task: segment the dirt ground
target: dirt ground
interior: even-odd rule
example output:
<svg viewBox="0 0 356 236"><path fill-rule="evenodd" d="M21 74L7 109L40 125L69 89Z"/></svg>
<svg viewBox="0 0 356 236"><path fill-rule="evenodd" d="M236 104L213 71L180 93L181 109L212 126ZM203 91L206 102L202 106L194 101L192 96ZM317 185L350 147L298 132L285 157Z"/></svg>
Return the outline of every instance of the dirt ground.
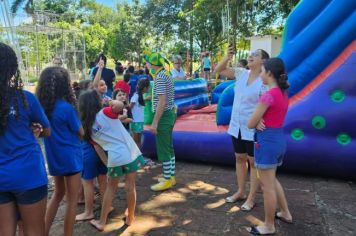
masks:
<svg viewBox="0 0 356 236"><path fill-rule="evenodd" d="M247 213L240 211L240 203L225 203L224 198L236 190L234 168L178 162L177 167L177 184L173 189L158 193L151 191L150 186L160 175L161 168L151 168L140 171L137 178L137 209L136 221L129 227L124 226L123 218L126 204L124 190L121 184L114 202L115 210L111 213L109 222L104 232L99 234L88 222L76 223L74 235L82 236L91 235L126 235L130 236L147 235L177 236L244 235L249 235L246 231L246 227L252 224L258 224L263 218L263 206L262 193L258 192L256 206L252 211ZM286 174L278 174L279 179L285 189L290 208L294 218L294 225L276 221L277 235L299 236L304 235L356 235L356 183L348 181ZM62 203L50 233L51 236L58 236L62 235L64 204ZM99 198L95 205L95 216L99 215L100 211ZM77 211L82 213L84 206L80 205Z"/></svg>

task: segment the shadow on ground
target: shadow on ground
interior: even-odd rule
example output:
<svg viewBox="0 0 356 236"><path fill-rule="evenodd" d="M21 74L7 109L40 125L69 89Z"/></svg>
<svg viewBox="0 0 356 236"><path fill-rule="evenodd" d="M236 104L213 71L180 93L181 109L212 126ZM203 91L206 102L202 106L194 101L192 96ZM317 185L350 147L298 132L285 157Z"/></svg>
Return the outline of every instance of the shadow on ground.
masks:
<svg viewBox="0 0 356 236"><path fill-rule="evenodd" d="M150 191L150 185L156 182L162 168L153 168L140 171L137 178L137 210L136 220L132 226L126 228L123 221L126 202L124 190L121 183L117 196L114 201L115 211L111 213L109 222L104 232L99 234L87 221L75 224L75 235L125 235L129 236L144 235L181 236L238 235L249 235L245 228L252 224L257 224L263 220L263 204L261 191L257 194L256 207L249 213L240 211L241 202L225 204L224 198L236 190L234 168L178 162L177 167L177 184L173 189L158 193ZM295 222L292 226L276 220L277 235L356 235L355 227L356 223L356 187L355 183L345 181L293 175L280 174L279 178L285 189L287 197ZM57 236L62 235L64 207L62 203L60 210L52 227L50 235ZM100 213L99 200L97 200L95 206L96 218ZM78 212L83 212L83 206L79 206Z"/></svg>

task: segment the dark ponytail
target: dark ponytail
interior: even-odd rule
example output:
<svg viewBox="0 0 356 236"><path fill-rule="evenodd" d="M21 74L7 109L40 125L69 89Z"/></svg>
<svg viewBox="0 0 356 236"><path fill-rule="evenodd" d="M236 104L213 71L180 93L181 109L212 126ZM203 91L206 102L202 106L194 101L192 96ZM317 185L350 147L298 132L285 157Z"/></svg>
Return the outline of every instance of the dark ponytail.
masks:
<svg viewBox="0 0 356 236"><path fill-rule="evenodd" d="M272 59L268 59L264 64L264 67L266 71L267 72L271 72L272 76L275 78L278 85L280 89L284 91L288 89L289 88L288 77L286 73L284 63L282 59L278 58L270 58Z"/></svg>
<svg viewBox="0 0 356 236"><path fill-rule="evenodd" d="M145 102L143 96L143 91L145 88L150 86L150 81L148 79L144 78L143 78L139 80L137 85L138 101L141 106L145 106Z"/></svg>

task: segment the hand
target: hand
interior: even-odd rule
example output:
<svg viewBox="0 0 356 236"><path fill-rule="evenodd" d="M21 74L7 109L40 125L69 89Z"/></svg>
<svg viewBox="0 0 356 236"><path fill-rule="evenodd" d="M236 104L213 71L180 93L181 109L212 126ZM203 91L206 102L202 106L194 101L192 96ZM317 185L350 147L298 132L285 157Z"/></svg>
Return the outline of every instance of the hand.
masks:
<svg viewBox="0 0 356 236"><path fill-rule="evenodd" d="M227 54L230 61L231 60L232 60L234 56L236 53L234 46L231 44L230 43Z"/></svg>
<svg viewBox="0 0 356 236"><path fill-rule="evenodd" d="M266 126L265 128L264 120L262 118L257 125L256 128L257 130L261 131L265 130Z"/></svg>
<svg viewBox="0 0 356 236"><path fill-rule="evenodd" d="M103 69L105 65L104 61L101 57L98 63L98 65L99 69Z"/></svg>
<svg viewBox="0 0 356 236"><path fill-rule="evenodd" d="M151 132L155 135L157 135L157 124L153 123L152 122L150 129Z"/></svg>
<svg viewBox="0 0 356 236"><path fill-rule="evenodd" d="M128 112L126 108L124 108L123 111L123 115L126 115L127 117L127 112Z"/></svg>
<svg viewBox="0 0 356 236"><path fill-rule="evenodd" d="M43 132L43 128L41 124L37 123L31 123L31 126L30 126L34 135L36 136L34 137L39 137L42 132Z"/></svg>
<svg viewBox="0 0 356 236"><path fill-rule="evenodd" d="M108 98L103 98L102 101L103 105L106 106L111 106L111 103L112 99Z"/></svg>

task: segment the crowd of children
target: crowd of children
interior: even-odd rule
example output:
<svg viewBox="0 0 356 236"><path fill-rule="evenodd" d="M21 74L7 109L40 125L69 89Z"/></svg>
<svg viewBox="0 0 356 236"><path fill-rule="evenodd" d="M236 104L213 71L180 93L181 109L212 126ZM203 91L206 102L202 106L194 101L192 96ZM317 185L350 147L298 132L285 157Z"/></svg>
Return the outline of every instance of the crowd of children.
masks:
<svg viewBox="0 0 356 236"><path fill-rule="evenodd" d="M152 99L144 95L150 88L150 80L145 78L138 80L135 93L129 87L130 69L125 73L123 81L113 85L114 79L111 72L106 67L106 59L104 55L99 56L94 69L91 70L91 80L84 80L72 87L68 71L60 66L49 67L43 70L40 76L36 91L36 96L24 90L15 53L7 44L0 43L0 64L0 85L3 90L0 96L0 235L15 235L17 220L21 218L25 235L48 236L61 202L65 198L65 209L63 235L73 235L73 229L76 221L88 221L99 231L103 231L110 213L113 209L113 201L120 179L125 176L125 186L127 206L125 224L129 226L135 220L136 192L135 181L136 173L145 163L140 149L144 127L144 113L145 101ZM262 49L250 54L248 65L251 70L239 69L232 70L226 67L234 52L230 49L227 56L217 65L217 72L227 77L235 77L240 89L245 88L241 93L235 96L233 110L245 105L244 124L235 124L234 114L231 120L229 132L232 136L236 154L237 169L246 174L248 161L251 167L251 181L255 185L242 208L249 211L254 207L254 197L259 181L263 190L265 206L265 221L263 225L250 227L249 232L253 234L270 234L275 232L274 223L275 217L290 223L292 219L282 187L276 178L276 168L282 164L285 145L282 126L288 107L288 97L286 91L288 84L283 61L277 58L268 59L268 55ZM154 191L160 191L171 188L176 184L175 171L175 158L172 133L176 118L173 78L165 68L167 61L160 53L152 53L145 56L146 65L155 79L152 98L154 117L150 130L156 137L156 146L158 159L163 162L163 178L150 187ZM44 159L36 137L44 137L44 144L49 174L54 177L54 191L47 205L47 176ZM94 219L93 205L95 200L95 181L100 187L101 212L99 220ZM232 202L246 198L243 181L238 179L238 191L225 201ZM83 186L85 209L83 213L76 215L79 193ZM237 102L244 99L240 96L250 96L250 105ZM210 64L206 60L204 68L205 72L210 72ZM270 88L261 95L262 84ZM277 203L281 210L275 215ZM117 65L119 71L123 71L122 65Z"/></svg>

